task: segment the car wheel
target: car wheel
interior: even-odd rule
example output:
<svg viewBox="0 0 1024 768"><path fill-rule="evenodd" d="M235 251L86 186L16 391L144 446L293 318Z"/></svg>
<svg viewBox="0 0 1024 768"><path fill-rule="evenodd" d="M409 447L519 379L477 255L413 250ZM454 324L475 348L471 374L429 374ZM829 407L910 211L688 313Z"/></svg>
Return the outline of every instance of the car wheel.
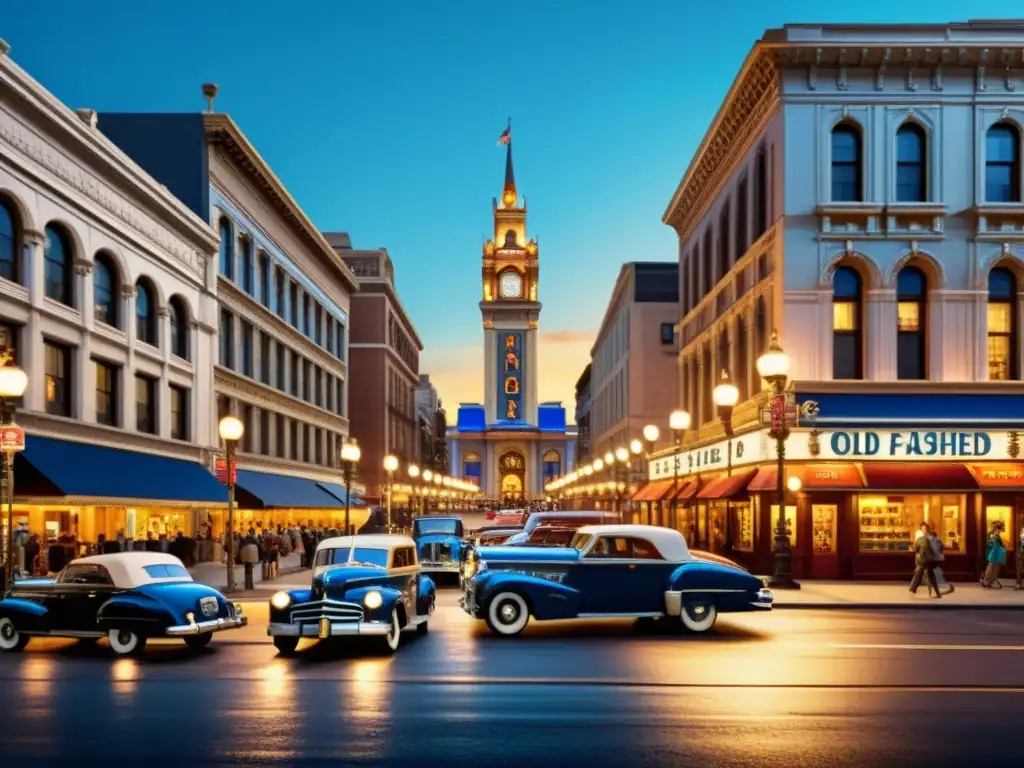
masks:
<svg viewBox="0 0 1024 768"><path fill-rule="evenodd" d="M138 633L125 629L111 629L108 633L108 641L114 653L120 656L125 656L140 654L146 645L146 638Z"/></svg>
<svg viewBox="0 0 1024 768"><path fill-rule="evenodd" d="M210 644L214 635L209 632L202 634L184 637L184 640L189 649L193 651L200 651Z"/></svg>
<svg viewBox="0 0 1024 768"><path fill-rule="evenodd" d="M503 592L496 595L489 603L486 613L486 621L491 630L499 635L508 636L519 635L527 625L530 617L528 605L525 600L520 594L513 592Z"/></svg>
<svg viewBox="0 0 1024 768"><path fill-rule="evenodd" d="M392 610L390 621L390 628L388 632L382 639L382 648L387 654L392 654L397 650L400 641L401 629L397 610Z"/></svg>
<svg viewBox="0 0 1024 768"><path fill-rule="evenodd" d="M717 620L717 610L713 602L706 600L700 600L684 604L681 613L681 620L687 630L698 633L705 632L711 629Z"/></svg>
<svg viewBox="0 0 1024 768"><path fill-rule="evenodd" d="M280 655L285 656L290 656L296 651L300 638L287 636L276 636L273 641L276 648Z"/></svg>
<svg viewBox="0 0 1024 768"><path fill-rule="evenodd" d="M12 619L4 617L0 619L0 650L7 652L15 652L23 650L28 643L29 637L19 632L16 627Z"/></svg>

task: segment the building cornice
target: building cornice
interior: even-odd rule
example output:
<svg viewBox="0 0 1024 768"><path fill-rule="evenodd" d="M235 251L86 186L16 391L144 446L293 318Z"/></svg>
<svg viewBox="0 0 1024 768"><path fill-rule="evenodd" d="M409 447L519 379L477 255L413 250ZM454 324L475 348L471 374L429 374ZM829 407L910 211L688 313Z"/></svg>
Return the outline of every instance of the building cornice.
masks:
<svg viewBox="0 0 1024 768"><path fill-rule="evenodd" d="M618 313L622 303L622 294L633 281L632 279L635 272L635 265L630 261L621 266L608 304L593 344L589 353L592 360L595 356L597 350Z"/></svg>
<svg viewBox="0 0 1024 768"><path fill-rule="evenodd" d="M358 281L339 255L315 226L229 115L218 113L204 113L203 117L206 136L210 144L221 147L249 176L256 184L258 189L273 206L286 222L291 225L307 244L329 264L337 270L338 275L352 292L358 291Z"/></svg>
<svg viewBox="0 0 1024 768"><path fill-rule="evenodd" d="M222 366L218 362L214 369L214 380L216 393L238 398L249 404L276 413L281 413L292 418L300 418L309 423L347 434L349 427L349 419L288 394Z"/></svg>
<svg viewBox="0 0 1024 768"><path fill-rule="evenodd" d="M7 56L0 56L0 86L6 93L0 101L14 108L7 115L10 121L0 121L0 144L32 160L119 221L122 225L197 272L201 269L200 261L216 251L217 235L207 223L189 209L136 164L92 124L86 122L33 79ZM48 137L18 117L19 103L33 120L46 127L51 137L79 150L77 155L69 155Z"/></svg>

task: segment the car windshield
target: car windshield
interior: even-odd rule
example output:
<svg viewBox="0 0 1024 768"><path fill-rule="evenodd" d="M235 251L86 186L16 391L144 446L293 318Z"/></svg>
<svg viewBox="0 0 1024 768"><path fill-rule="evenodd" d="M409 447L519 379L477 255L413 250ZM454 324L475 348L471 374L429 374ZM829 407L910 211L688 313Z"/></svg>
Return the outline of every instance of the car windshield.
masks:
<svg viewBox="0 0 1024 768"><path fill-rule="evenodd" d="M417 520L414 524L414 535L419 536L435 534L445 534L457 536L461 534L461 521L456 519L439 519L437 520Z"/></svg>
<svg viewBox="0 0 1024 768"><path fill-rule="evenodd" d="M348 547L322 549L316 553L314 565L318 567L347 564L360 564L386 568L388 562L389 550L360 547L356 547L354 551Z"/></svg>
<svg viewBox="0 0 1024 768"><path fill-rule="evenodd" d="M576 533L569 545L569 546L579 551L581 551L585 549L593 537L592 534Z"/></svg>

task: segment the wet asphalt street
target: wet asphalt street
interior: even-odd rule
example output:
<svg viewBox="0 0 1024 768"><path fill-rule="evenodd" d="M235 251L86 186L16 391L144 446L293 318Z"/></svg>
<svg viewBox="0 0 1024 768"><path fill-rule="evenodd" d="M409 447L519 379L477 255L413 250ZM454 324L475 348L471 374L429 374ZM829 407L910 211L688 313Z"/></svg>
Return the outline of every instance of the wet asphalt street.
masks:
<svg viewBox="0 0 1024 768"><path fill-rule="evenodd" d="M457 592L445 590L427 636L405 633L396 657L380 657L364 646L303 645L296 659L280 659L265 633L265 604L247 603L251 627L218 636L206 652L194 657L179 642L152 643L140 660L112 660L104 643L90 650L71 641L33 640L23 654L0 656L3 714L0 718L0 761L17 766L119 765L128 766L214 765L601 766L886 766L1020 765L1019 735L1024 709L1024 612L948 611L864 612L786 611L721 618L715 633L698 638L670 630L642 631L628 620L532 625L516 639L495 639L456 607Z"/></svg>

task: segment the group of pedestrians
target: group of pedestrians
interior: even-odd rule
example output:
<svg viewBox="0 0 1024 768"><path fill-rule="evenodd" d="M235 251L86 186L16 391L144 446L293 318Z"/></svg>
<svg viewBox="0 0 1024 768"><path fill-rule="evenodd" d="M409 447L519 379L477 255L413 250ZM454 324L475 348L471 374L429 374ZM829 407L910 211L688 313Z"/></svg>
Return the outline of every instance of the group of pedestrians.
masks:
<svg viewBox="0 0 1024 768"><path fill-rule="evenodd" d="M956 588L946 580L941 565L944 561L944 545L941 539L931 528L927 523L921 523L920 532L914 543L915 559L915 571L910 584L910 593L915 594L921 583L922 579L926 581L929 597L940 598L945 594L951 594Z"/></svg>

